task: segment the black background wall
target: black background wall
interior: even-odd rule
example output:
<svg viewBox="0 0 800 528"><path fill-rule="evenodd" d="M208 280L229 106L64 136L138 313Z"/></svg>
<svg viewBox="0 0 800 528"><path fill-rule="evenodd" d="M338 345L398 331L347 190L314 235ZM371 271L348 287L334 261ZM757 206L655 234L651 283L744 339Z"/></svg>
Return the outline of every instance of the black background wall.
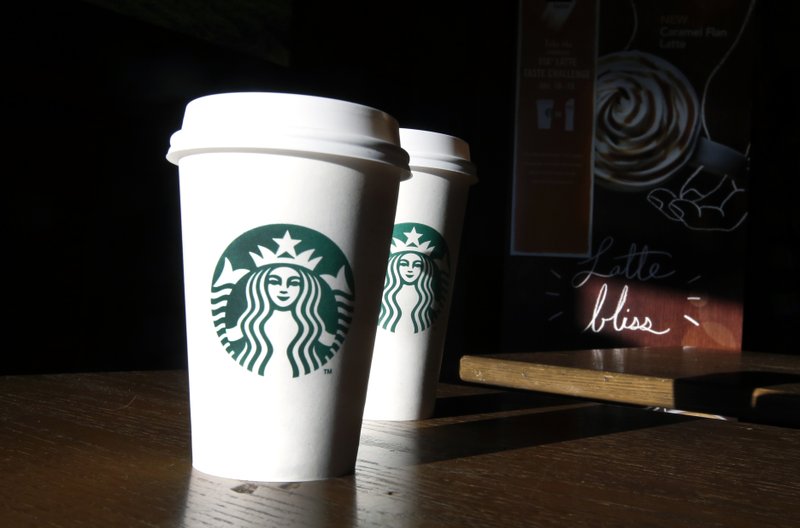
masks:
<svg viewBox="0 0 800 528"><path fill-rule="evenodd" d="M68 0L11 5L5 14L4 119L6 138L4 173L5 220L4 285L8 325L0 373L20 373L177 368L185 367L179 207L177 169L164 159L171 133L179 128L185 104L197 96L226 91L286 91L341 98L380 108L395 116L404 127L435 129L469 141L481 181L470 195L442 377L454 379L461 354L497 352L503 264L506 252L513 130L517 2L451 2L347 3L295 0L286 23L273 26L267 44L254 50L238 44L252 43L253 36L227 26L229 41L215 40L213 24L192 36L87 2ZM800 195L800 136L797 132L799 81L794 24L799 11L795 2L762 2L758 8L759 54L753 135L745 309L744 348L795 354L793 329L800 320L799 296L800 220L795 203ZM247 9L247 2L203 3L225 21L224 9ZM287 62L257 50L287 51Z"/></svg>

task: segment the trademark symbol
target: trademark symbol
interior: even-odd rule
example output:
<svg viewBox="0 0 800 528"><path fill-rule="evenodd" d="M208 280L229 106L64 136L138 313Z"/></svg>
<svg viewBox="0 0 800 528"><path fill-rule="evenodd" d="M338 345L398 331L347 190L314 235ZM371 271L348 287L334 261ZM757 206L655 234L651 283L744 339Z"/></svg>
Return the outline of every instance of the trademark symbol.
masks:
<svg viewBox="0 0 800 528"><path fill-rule="evenodd" d="M332 374L332 369L326 368L324 370L324 374Z"/></svg>

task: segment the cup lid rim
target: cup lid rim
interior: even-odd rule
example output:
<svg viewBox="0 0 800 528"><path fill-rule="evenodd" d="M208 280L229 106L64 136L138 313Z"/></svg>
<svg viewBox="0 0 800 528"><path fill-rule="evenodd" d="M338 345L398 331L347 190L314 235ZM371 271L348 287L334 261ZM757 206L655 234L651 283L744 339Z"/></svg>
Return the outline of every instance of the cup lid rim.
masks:
<svg viewBox="0 0 800 528"><path fill-rule="evenodd" d="M176 165L183 156L204 152L242 150L274 150L330 154L389 163L404 169L408 169L408 155L400 146L399 127L395 118L381 110L358 103L320 96L279 92L230 92L202 96L190 101L186 107L181 128L172 134L167 159Z"/></svg>

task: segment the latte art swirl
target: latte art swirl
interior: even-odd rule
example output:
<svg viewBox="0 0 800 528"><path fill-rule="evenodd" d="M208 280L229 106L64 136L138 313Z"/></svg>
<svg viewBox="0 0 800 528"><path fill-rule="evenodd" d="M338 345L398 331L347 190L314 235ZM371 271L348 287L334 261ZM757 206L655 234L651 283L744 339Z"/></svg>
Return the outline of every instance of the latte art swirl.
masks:
<svg viewBox="0 0 800 528"><path fill-rule="evenodd" d="M619 52L598 59L596 127L595 132L595 174L601 181L625 188L645 188L663 181L686 163L692 155L698 132L698 101L692 86L682 73L669 63L655 56L639 52Z"/></svg>

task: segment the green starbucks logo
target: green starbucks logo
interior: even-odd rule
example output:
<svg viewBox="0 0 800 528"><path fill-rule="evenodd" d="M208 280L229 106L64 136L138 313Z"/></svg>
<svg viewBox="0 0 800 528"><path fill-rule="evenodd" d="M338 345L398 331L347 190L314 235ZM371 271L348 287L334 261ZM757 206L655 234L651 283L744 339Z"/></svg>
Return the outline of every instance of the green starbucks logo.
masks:
<svg viewBox="0 0 800 528"><path fill-rule="evenodd" d="M389 261L384 286L379 322L379 326L392 332L422 332L432 325L443 308L448 291L449 269L449 255L444 238L435 230L423 224L413 223L395 224Z"/></svg>
<svg viewBox="0 0 800 528"><path fill-rule="evenodd" d="M252 372L263 375L267 369L283 369L293 377L309 374L325 365L342 346L351 320L354 301L354 283L351 269L345 255L330 239L318 232L298 225L276 224L255 228L236 238L223 253L214 272L211 291L212 316L220 342L232 359Z"/></svg>

